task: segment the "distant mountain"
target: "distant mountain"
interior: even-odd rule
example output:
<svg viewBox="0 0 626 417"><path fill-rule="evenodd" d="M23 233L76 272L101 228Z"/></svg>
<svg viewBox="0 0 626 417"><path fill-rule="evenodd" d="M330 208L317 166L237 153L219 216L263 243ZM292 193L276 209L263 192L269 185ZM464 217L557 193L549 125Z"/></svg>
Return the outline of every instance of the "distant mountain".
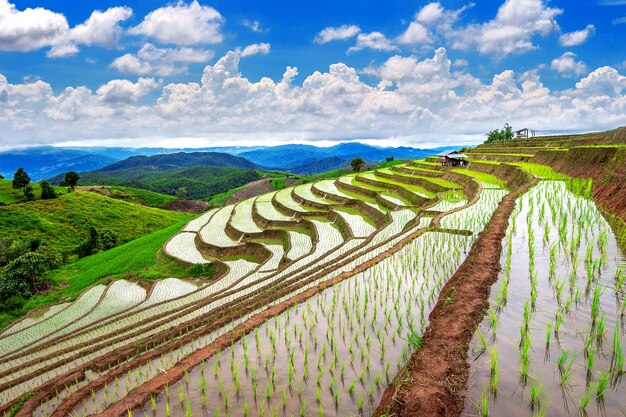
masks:
<svg viewBox="0 0 626 417"><path fill-rule="evenodd" d="M176 195L180 187L184 187L186 191L186 198L206 200L213 195L241 186L249 182L260 179L261 175L256 171L259 166L243 158L223 153L205 152L179 153L146 157L147 156L134 156L99 169L80 173L79 185L105 185L133 187L170 195ZM62 182L63 176L59 175L49 179L54 185Z"/></svg>
<svg viewBox="0 0 626 417"><path fill-rule="evenodd" d="M346 159L335 156L331 157L325 158L319 160L315 160L311 162L291 168L291 171L296 173L303 174L314 174L318 173L332 170L350 165L350 159Z"/></svg>
<svg viewBox="0 0 626 417"><path fill-rule="evenodd" d="M156 155L150 156L134 156L109 165L97 170L99 172L110 172L114 171L139 168L143 167L151 171L164 171L174 169L201 166L218 166L245 169L258 169L262 167L244 158L231 155L227 153L209 152L195 152L191 153L179 152L177 153Z"/></svg>
<svg viewBox="0 0 626 417"><path fill-rule="evenodd" d="M361 157L368 163L375 163L384 161L388 156L397 159L416 159L428 157L444 150L456 148L449 146L431 149L423 149L406 147L386 148L377 147L357 142L348 142L324 148L308 145L286 145L271 147L240 153L240 156L260 165L277 169L287 170L297 173L317 173L347 165L352 158Z"/></svg>
<svg viewBox="0 0 626 417"><path fill-rule="evenodd" d="M46 178L72 170L77 171L88 171L100 168L115 162L117 159L104 155L93 154L89 152L45 146L0 152L0 173L6 178L11 178L16 170L20 167L24 168L34 182Z"/></svg>

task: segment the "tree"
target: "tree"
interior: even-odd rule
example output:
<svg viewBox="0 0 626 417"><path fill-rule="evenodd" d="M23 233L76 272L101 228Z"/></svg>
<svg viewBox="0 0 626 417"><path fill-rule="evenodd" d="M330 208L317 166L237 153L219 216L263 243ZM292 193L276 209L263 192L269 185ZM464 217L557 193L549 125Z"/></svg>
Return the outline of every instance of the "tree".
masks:
<svg viewBox="0 0 626 417"><path fill-rule="evenodd" d="M4 178L4 176L0 174L0 180L3 180Z"/></svg>
<svg viewBox="0 0 626 417"><path fill-rule="evenodd" d="M99 235L97 231L94 227L90 227L89 232L89 237L79 245L77 252L80 258L90 255L96 251L98 246Z"/></svg>
<svg viewBox="0 0 626 417"><path fill-rule="evenodd" d="M178 199L181 200L185 199L187 192L186 188L184 187L179 187L176 194Z"/></svg>
<svg viewBox="0 0 626 417"><path fill-rule="evenodd" d="M41 199L53 199L57 197L56 193L54 189L50 184L49 182L44 180L40 182L41 190Z"/></svg>
<svg viewBox="0 0 626 417"><path fill-rule="evenodd" d="M74 190L80 178L79 174L74 171L70 171L66 173L65 174L64 179L61 183L62 186L70 187L71 190Z"/></svg>
<svg viewBox="0 0 626 417"><path fill-rule="evenodd" d="M357 157L351 160L351 166L354 172L360 172L361 169L365 162L361 157Z"/></svg>
<svg viewBox="0 0 626 417"><path fill-rule="evenodd" d="M35 194L34 194L32 186L28 185L25 187L24 188L24 195L27 201L31 201L35 200Z"/></svg>
<svg viewBox="0 0 626 417"><path fill-rule="evenodd" d="M18 168L13 177L12 186L13 189L25 188L26 187L30 184L30 178L23 168L19 167L21 168Z"/></svg>
<svg viewBox="0 0 626 417"><path fill-rule="evenodd" d="M514 137L513 133L512 128L507 122L502 130L496 129L490 132L486 135L488 139L483 143L487 144L497 141L510 140Z"/></svg>
<svg viewBox="0 0 626 417"><path fill-rule="evenodd" d="M118 242L117 237L111 230L104 230L100 233L99 240L99 248L104 251L112 248L116 246Z"/></svg>
<svg viewBox="0 0 626 417"><path fill-rule="evenodd" d="M394 156L390 156L386 157L386 162L390 162L394 161Z"/></svg>

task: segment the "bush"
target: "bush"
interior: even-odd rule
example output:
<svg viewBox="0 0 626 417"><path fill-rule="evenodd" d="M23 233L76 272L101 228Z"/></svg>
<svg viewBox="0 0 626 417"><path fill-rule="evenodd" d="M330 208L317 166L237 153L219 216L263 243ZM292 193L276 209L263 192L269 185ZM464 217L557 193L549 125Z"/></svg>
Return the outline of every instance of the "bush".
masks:
<svg viewBox="0 0 626 417"><path fill-rule="evenodd" d="M496 129L492 131L487 134L487 140L483 143L487 144L497 141L512 140L514 136L513 134L512 127L506 122L502 130Z"/></svg>
<svg viewBox="0 0 626 417"><path fill-rule="evenodd" d="M35 200L35 194L34 194L32 186L28 185L24 188L24 195L27 201L31 201Z"/></svg>
<svg viewBox="0 0 626 417"><path fill-rule="evenodd" d="M99 248L104 251L110 249L114 247L118 244L117 236L110 230L104 230L100 233L99 240Z"/></svg>
<svg viewBox="0 0 626 417"><path fill-rule="evenodd" d="M53 199L57 197L56 193L54 189L50 184L49 182L44 180L40 182L41 190L41 199Z"/></svg>

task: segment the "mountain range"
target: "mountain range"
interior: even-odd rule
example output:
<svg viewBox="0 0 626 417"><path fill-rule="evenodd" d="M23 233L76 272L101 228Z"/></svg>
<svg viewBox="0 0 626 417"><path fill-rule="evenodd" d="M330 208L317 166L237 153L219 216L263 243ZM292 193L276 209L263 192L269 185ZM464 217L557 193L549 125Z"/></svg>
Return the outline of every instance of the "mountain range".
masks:
<svg viewBox="0 0 626 417"><path fill-rule="evenodd" d="M71 170L79 172L87 172L101 170L109 172L123 169L152 166L157 170L164 170L197 166L222 166L246 169L275 169L302 174L313 174L349 165L350 160L355 157L362 157L367 163L382 162L388 157L399 159L417 159L432 155L443 150L455 148L450 146L431 149L423 149L407 147L382 148L355 142L347 142L324 148L311 145L294 144L269 147L211 147L196 149L140 148L105 147L63 148L50 146L29 148L0 152L0 174L10 179L18 167L23 167L34 181L53 177ZM240 156L239 160L231 159Z"/></svg>

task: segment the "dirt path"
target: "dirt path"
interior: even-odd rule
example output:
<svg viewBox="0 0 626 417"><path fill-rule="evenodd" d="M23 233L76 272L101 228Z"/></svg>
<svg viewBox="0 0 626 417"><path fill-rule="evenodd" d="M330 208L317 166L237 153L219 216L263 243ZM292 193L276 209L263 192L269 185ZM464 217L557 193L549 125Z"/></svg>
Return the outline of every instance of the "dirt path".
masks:
<svg viewBox="0 0 626 417"><path fill-rule="evenodd" d="M385 391L381 402L375 411L373 416L417 416L421 417L448 416L459 416L463 409L469 369L468 361L468 346L474 333L474 329L484 315L484 311L488 306L488 299L492 284L496 282L500 268L500 256L509 218L515 206L516 198L538 182L536 178L508 194L497 208L488 226L472 247L465 261L442 289L438 301L429 317L429 325L424 334L422 347L412 355L407 364Z"/></svg>

